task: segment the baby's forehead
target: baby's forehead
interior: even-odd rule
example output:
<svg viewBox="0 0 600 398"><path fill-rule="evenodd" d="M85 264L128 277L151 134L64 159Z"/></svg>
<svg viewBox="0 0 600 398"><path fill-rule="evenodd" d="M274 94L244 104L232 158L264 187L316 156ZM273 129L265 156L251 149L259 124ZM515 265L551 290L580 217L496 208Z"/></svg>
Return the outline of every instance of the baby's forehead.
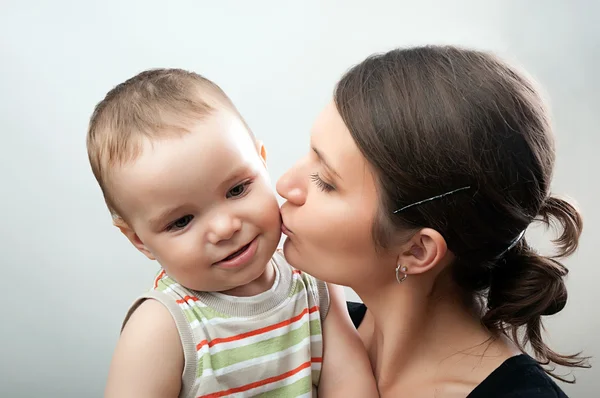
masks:
<svg viewBox="0 0 600 398"><path fill-rule="evenodd" d="M247 132L244 125L236 119L223 118L211 121L207 120L199 124L187 133L159 140L147 140L143 142L137 158L114 169L110 176L115 195L131 197L133 192L138 196L164 198L180 192L182 196L187 193L196 194L225 188L230 183L235 185L235 179L263 168L255 141ZM136 202L145 198L137 198Z"/></svg>

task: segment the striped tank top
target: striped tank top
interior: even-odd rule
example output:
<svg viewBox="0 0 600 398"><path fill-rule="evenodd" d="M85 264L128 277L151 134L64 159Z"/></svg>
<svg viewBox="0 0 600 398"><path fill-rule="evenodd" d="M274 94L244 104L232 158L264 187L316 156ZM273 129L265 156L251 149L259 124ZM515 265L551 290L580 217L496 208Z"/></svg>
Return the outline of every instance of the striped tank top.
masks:
<svg viewBox="0 0 600 398"><path fill-rule="evenodd" d="M213 292L201 292L188 290L169 277L162 270L158 275L151 290L137 299L129 311L125 322L137 307L146 299L157 299L169 310L176 324L183 348L185 360L180 397L307 397L316 396L316 388L319 382L323 351L322 324L329 306L329 298L326 284L309 275L294 269L286 262L282 254L276 252L271 260L276 272L276 279L271 289L254 297L235 297Z"/></svg>

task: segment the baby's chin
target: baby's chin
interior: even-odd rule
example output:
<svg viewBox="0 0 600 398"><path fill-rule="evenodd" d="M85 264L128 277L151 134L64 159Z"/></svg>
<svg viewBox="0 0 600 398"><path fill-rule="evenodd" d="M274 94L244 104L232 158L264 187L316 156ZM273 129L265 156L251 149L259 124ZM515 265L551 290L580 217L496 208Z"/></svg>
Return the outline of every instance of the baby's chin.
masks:
<svg viewBox="0 0 600 398"><path fill-rule="evenodd" d="M234 296L243 297L254 296L269 290L273 285L275 277L275 272L273 268L270 269L271 272L266 272L268 267L272 267L271 262L267 262L263 267L259 268L254 272L249 274L242 282L219 291L220 293Z"/></svg>

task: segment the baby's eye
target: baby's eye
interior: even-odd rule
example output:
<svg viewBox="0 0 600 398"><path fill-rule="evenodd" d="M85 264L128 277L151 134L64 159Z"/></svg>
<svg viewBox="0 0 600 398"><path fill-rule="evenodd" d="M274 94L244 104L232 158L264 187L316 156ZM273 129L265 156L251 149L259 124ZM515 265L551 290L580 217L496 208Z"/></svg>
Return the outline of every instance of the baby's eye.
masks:
<svg viewBox="0 0 600 398"><path fill-rule="evenodd" d="M193 217L192 215L187 215L178 219L169 225L167 229L170 231L173 230L179 230L184 228L192 221Z"/></svg>
<svg viewBox="0 0 600 398"><path fill-rule="evenodd" d="M226 196L228 198L235 198L239 197L243 195L247 192L248 188L251 183L252 182L248 181L241 184L239 184L235 186L231 189L228 192Z"/></svg>

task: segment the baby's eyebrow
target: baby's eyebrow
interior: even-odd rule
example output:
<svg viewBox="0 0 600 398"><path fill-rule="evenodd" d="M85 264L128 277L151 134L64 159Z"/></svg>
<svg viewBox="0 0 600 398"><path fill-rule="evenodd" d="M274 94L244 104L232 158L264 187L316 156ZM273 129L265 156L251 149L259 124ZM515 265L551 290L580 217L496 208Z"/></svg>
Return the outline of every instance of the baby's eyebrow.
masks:
<svg viewBox="0 0 600 398"><path fill-rule="evenodd" d="M156 216L151 218L149 222L152 227L157 227L155 228L161 227L163 223L164 223L176 214L182 208L179 206L175 206L164 209L163 211L162 211Z"/></svg>
<svg viewBox="0 0 600 398"><path fill-rule="evenodd" d="M239 182L238 180L245 177L249 177L252 173L253 175L251 168L246 165L243 165L232 170L220 185L225 189L229 189L235 183Z"/></svg>

